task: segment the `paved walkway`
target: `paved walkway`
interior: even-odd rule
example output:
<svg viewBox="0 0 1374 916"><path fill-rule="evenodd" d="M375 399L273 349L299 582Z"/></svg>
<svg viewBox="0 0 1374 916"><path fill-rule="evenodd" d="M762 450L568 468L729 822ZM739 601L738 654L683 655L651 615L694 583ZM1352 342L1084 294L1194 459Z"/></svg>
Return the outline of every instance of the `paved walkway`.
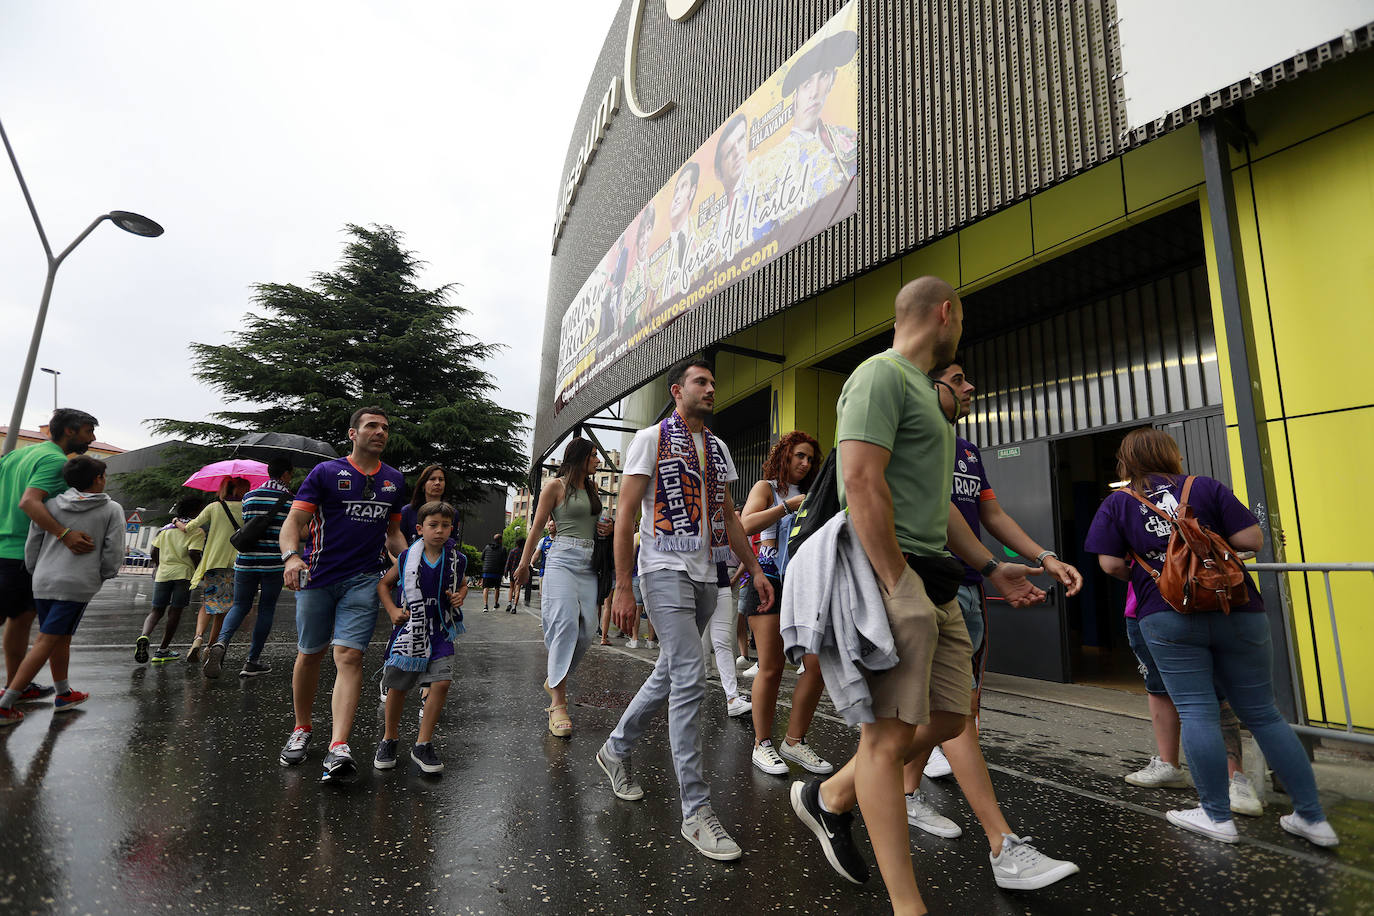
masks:
<svg viewBox="0 0 1374 916"><path fill-rule="evenodd" d="M571 688L576 735L565 743L544 730L543 648L535 615L486 614L470 599L454 685L435 742L449 768L438 780L403 767L385 774L364 767L361 782L345 791L317 784L322 745L301 768L283 769L275 759L291 725L289 694L294 631L291 597L285 597L266 657L274 671L253 681L235 678L248 635L242 631L221 679L208 682L187 665L136 668L130 648L148 604L149 580L131 575L112 582L87 612L73 654L71 683L93 695L84 709L60 716L36 705L26 721L0 736L0 913L260 912L553 913L882 913L888 909L879 879L857 889L835 877L789 808L786 779L763 775L750 766L751 727L726 717L719 687L709 692L703 737L715 808L746 854L734 866L707 861L680 838L678 806L664 720L647 734L634 761L647 796L640 804L615 800L591 757L648 671L653 651L593 647ZM1281 832L1276 816L1290 809L1280 795L1261 819L1241 819L1242 843L1230 848L1171 828L1162 818L1168 807L1192 804L1192 793L1134 789L1119 777L1145 760L1152 742L1144 720L995 692L985 697L985 746L999 795L1013 825L1048 853L1077 860L1083 872L1038 893L1003 893L993 884L982 834L951 780L926 785L937 805L967 831L956 841L911 832L921 890L936 913L1374 913L1374 804L1326 792L1328 811L1345 844L1331 854ZM822 714L809 736L817 751L837 762L852 754L857 733ZM380 716L367 691L352 746L366 763L380 734ZM416 713L410 705L401 732L413 740ZM366 657L369 672L380 664L380 645ZM325 710L330 676L326 674L317 710Z"/></svg>

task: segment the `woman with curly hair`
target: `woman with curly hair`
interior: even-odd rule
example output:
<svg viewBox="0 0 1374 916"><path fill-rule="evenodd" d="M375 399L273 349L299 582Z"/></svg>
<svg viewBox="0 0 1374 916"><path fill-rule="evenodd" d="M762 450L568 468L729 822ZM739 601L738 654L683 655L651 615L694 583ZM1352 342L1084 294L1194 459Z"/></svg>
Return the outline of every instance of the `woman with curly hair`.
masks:
<svg viewBox="0 0 1374 916"><path fill-rule="evenodd" d="M815 774L833 773L834 767L814 752L804 739L824 687L819 662L814 654L805 656L794 694L786 741L776 749L772 742L776 702L785 661L779 623L780 600L761 613L757 597L752 589L748 590L743 609L757 646L759 671L753 682L752 709L755 737L752 760L755 766L767 774L782 775L788 774L787 758ZM761 533L758 560L776 595L782 596L781 578L776 565L778 538L787 534L777 529L782 518L798 509L819 468L820 454L818 442L804 431L792 431L781 437L773 447L763 467L763 478L753 486L741 513L745 534Z"/></svg>

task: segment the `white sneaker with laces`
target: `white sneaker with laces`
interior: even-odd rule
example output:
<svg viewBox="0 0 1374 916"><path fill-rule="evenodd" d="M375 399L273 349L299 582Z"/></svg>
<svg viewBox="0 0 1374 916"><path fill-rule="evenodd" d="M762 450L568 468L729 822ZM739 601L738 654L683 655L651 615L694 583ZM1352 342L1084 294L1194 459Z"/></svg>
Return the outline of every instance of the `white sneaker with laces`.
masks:
<svg viewBox="0 0 1374 916"><path fill-rule="evenodd" d="M923 771L925 777L933 779L952 775L952 769L940 747L936 746L932 750Z"/></svg>
<svg viewBox="0 0 1374 916"><path fill-rule="evenodd" d="M1053 859L1040 852L1031 845L1032 837L1021 838L1011 834L1004 834L1002 852L996 856L989 854L997 886L1005 889L1032 890L1047 886L1079 871L1078 866L1073 862Z"/></svg>
<svg viewBox="0 0 1374 916"><path fill-rule="evenodd" d="M1186 830L1226 843L1235 843L1238 839L1238 833L1233 820L1219 822L1214 821L1201 806L1189 809L1167 811L1166 818L1169 822Z"/></svg>
<svg viewBox="0 0 1374 916"><path fill-rule="evenodd" d="M626 642L625 647L631 649L638 648L638 640L633 638Z"/></svg>
<svg viewBox="0 0 1374 916"><path fill-rule="evenodd" d="M742 655L736 658L735 663L737 669L746 666L750 660L746 656Z"/></svg>
<svg viewBox="0 0 1374 916"><path fill-rule="evenodd" d="M1237 772L1231 777L1229 785L1229 794L1230 810L1235 813L1253 817L1261 816L1263 812L1263 803L1250 780L1243 773Z"/></svg>
<svg viewBox="0 0 1374 916"><path fill-rule="evenodd" d="M727 706L727 712L729 717L737 717L752 711L752 701L739 696L728 699Z"/></svg>
<svg viewBox="0 0 1374 916"><path fill-rule="evenodd" d="M720 823L710 806L705 805L683 821L681 830L682 836L690 842L705 856L717 861L734 861L742 857L742 850Z"/></svg>
<svg viewBox="0 0 1374 916"><path fill-rule="evenodd" d="M742 672L741 676L747 678L751 679L757 676L759 667L757 662Z"/></svg>
<svg viewBox="0 0 1374 916"><path fill-rule="evenodd" d="M1187 788L1186 776L1182 768L1164 761L1159 756L1152 756L1149 763L1143 768L1125 776L1124 780L1129 784L1141 787L1154 788Z"/></svg>
<svg viewBox="0 0 1374 916"><path fill-rule="evenodd" d="M752 753L752 761L755 767L768 775L786 775L789 771L787 764L778 754L771 741L766 741L761 744L755 744Z"/></svg>
<svg viewBox="0 0 1374 916"><path fill-rule="evenodd" d="M1333 847L1339 844L1339 840L1329 822L1324 820L1316 823L1310 822L1294 811L1293 813L1280 817L1280 825L1287 832L1304 838L1316 845L1324 847Z"/></svg>
<svg viewBox="0 0 1374 916"><path fill-rule="evenodd" d="M810 772L819 775L826 775L834 772L834 766L819 756L804 739L794 744L785 740L778 750L782 757L798 764Z"/></svg>
<svg viewBox="0 0 1374 916"><path fill-rule="evenodd" d="M918 791L905 796L908 823L936 836L947 838L956 838L962 835L962 828L950 819L940 814L930 805L924 792Z"/></svg>

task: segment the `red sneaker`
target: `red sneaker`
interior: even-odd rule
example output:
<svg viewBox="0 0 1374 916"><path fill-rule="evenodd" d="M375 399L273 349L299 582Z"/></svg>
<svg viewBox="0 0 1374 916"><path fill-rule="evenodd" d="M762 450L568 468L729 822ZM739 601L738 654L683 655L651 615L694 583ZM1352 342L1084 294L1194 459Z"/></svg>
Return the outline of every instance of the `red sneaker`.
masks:
<svg viewBox="0 0 1374 916"><path fill-rule="evenodd" d="M14 708L0 708L0 727L12 726L17 724L25 718L24 713Z"/></svg>
<svg viewBox="0 0 1374 916"><path fill-rule="evenodd" d="M54 712L60 712L65 711L83 703L88 700L90 695L86 693L74 690L70 690L66 693L57 695L54 699Z"/></svg>

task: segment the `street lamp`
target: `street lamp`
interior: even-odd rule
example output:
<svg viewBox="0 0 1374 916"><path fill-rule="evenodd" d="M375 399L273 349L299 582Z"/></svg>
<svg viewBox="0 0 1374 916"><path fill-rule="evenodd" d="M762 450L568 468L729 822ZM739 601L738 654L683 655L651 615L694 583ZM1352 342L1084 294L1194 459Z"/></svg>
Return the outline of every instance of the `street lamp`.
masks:
<svg viewBox="0 0 1374 916"><path fill-rule="evenodd" d="M58 377L62 371L44 367L39 367L39 371L53 375L53 389L54 395L53 405L54 414L57 410L59 401L58 396Z"/></svg>
<svg viewBox="0 0 1374 916"><path fill-rule="evenodd" d="M35 206L6 133L0 122L0 134L34 222L47 259L47 276L10 423L0 455L7 454L15 447L30 386L56 272L66 258L101 222L108 220L125 231L144 237L158 237L164 232L163 228L153 220L132 212L117 210L96 217L64 250L54 256Z"/></svg>

